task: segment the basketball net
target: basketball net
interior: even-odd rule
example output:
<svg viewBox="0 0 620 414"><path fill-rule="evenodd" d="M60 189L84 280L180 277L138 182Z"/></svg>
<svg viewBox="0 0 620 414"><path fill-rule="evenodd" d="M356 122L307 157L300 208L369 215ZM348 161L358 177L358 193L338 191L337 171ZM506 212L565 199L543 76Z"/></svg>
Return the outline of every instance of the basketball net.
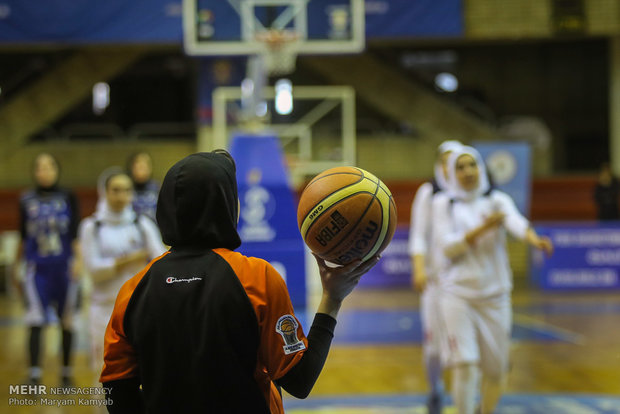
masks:
<svg viewBox="0 0 620 414"><path fill-rule="evenodd" d="M256 33L255 37L257 41L261 43L263 47L259 54L263 60L264 67L267 73L271 76L279 76L291 73L295 70L295 66L298 44L299 46L300 37L298 33L292 30L283 29L285 30L270 29L262 32Z"/></svg>

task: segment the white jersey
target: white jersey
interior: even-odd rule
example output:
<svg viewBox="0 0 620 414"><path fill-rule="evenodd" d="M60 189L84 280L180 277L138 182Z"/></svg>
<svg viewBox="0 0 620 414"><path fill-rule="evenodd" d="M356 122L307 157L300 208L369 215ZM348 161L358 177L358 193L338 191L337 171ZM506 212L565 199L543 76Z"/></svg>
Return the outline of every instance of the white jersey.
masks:
<svg viewBox="0 0 620 414"><path fill-rule="evenodd" d="M141 216L136 220L113 224L101 221L92 216L83 220L80 226L79 236L83 259L86 269L93 278L93 289L90 301L95 304L113 304L122 285L142 269L147 262L125 267L121 272L116 273L115 266L116 259L144 248L148 251L150 260L159 256L167 250L162 242L160 233L154 222L146 216ZM101 282L94 281L102 277L107 279Z"/></svg>
<svg viewBox="0 0 620 414"><path fill-rule="evenodd" d="M421 255L425 255L425 265L428 278L430 282L436 281L438 269L442 267L445 257L440 250L434 248L434 244L436 237L433 231L433 198L442 191L434 193L434 187L432 182L426 182L419 187L416 193L411 210L410 228L409 232L408 251L410 256Z"/></svg>
<svg viewBox="0 0 620 414"><path fill-rule="evenodd" d="M433 227L438 244L434 245L450 260L441 266L439 282L442 289L466 299L478 299L487 298L510 292L512 288L512 272L510 268L506 246L506 231L518 239L525 239L529 225L528 220L521 215L510 196L500 190L493 190L490 194L477 197L470 201L451 200L447 193L438 193L433 199ZM481 225L485 219L495 212L501 212L505 214L504 224L495 229L487 232L477 239L474 245L470 246L465 240L466 233Z"/></svg>

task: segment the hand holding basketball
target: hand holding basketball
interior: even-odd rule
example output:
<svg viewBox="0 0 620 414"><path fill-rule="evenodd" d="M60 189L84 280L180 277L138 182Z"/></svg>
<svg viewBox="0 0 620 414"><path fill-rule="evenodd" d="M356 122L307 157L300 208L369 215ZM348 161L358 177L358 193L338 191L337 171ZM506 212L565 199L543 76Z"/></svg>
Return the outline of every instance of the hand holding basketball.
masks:
<svg viewBox="0 0 620 414"><path fill-rule="evenodd" d="M359 259L344 266L333 267L326 264L325 261L316 255L314 255L318 265L323 289L324 293L328 295L331 299L341 301L350 294L358 283L361 276L367 272L378 262L380 257L378 255L363 262Z"/></svg>
<svg viewBox="0 0 620 414"><path fill-rule="evenodd" d="M362 275L369 271L379 260L379 256L377 255L365 261L358 259L346 265L336 267L330 266L321 258L314 254L316 260L319 268L323 290L323 296L317 312L327 314L335 318L345 297L349 295L357 285Z"/></svg>

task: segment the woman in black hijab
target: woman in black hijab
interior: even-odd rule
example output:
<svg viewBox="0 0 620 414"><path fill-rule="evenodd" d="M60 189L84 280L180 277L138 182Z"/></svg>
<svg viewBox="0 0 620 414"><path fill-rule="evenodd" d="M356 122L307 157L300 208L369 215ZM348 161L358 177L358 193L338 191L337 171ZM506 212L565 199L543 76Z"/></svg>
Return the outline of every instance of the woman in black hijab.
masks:
<svg viewBox="0 0 620 414"><path fill-rule="evenodd" d="M337 268L329 268L323 260L317 259L323 288L322 299L307 338L295 315L285 281L267 261L233 251L242 244L237 231L239 205L234 161L226 151L193 154L176 163L168 172L163 182L157 205L157 220L165 243L171 246L170 251L152 262L121 288L105 337L104 368L100 379L109 393L108 411L112 413L199 413L283 413L280 387L302 399L308 395L320 373L329 351L339 309L343 300L356 286L361 276L377 263L379 257Z"/></svg>

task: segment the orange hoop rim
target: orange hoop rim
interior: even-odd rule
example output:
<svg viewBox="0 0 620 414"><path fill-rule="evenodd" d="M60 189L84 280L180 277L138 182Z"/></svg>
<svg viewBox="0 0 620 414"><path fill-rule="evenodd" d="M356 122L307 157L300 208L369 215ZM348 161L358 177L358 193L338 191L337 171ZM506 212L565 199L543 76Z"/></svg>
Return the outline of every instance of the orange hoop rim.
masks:
<svg viewBox="0 0 620 414"><path fill-rule="evenodd" d="M269 48L273 50L279 49L286 45L292 44L296 42L300 39L300 35L296 31L287 29L280 30L276 29L269 29L255 34L255 39L260 42L265 44Z"/></svg>

